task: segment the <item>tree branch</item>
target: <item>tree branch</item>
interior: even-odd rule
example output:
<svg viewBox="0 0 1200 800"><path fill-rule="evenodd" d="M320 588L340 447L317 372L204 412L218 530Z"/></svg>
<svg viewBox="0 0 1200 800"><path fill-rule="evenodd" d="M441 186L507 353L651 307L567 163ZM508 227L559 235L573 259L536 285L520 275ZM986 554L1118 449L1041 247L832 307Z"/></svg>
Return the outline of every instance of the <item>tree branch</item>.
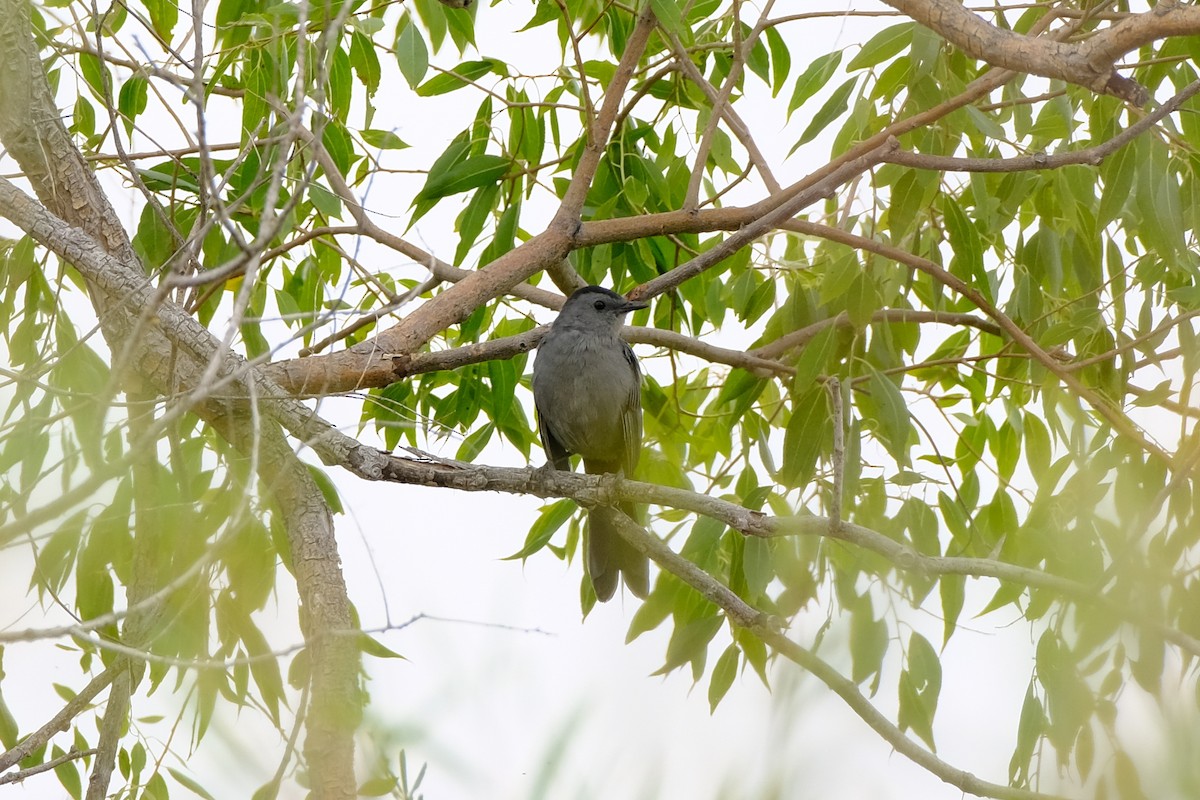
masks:
<svg viewBox="0 0 1200 800"><path fill-rule="evenodd" d="M570 498L586 507L613 506L623 501L652 504L691 512L715 519L743 535L767 538L782 536L817 536L835 540L881 555L899 569L927 574L948 574L993 578L1024 586L1047 589L1082 604L1095 606L1127 622L1143 627L1191 654L1200 657L1200 641L1147 614L1109 600L1092 586L1050 573L989 558L926 556L878 531L845 521L834 527L827 518L814 516L774 517L704 494L674 487L629 480L610 475L590 475L537 468L508 468L479 465L447 459L425 460L390 455L381 480L470 491L495 491L549 498Z"/></svg>
<svg viewBox="0 0 1200 800"><path fill-rule="evenodd" d="M1173 0L1162 0L1150 11L1129 16L1079 42L1065 42L1022 35L991 25L955 0L884 0L888 4L936 32L969 55L999 67L1061 80L1115 96L1139 106L1149 101L1149 94L1145 87L1116 73L1115 62L1127 53L1143 45L1164 37L1194 35L1200 31L1200 8Z"/></svg>
<svg viewBox="0 0 1200 800"><path fill-rule="evenodd" d="M875 708L854 683L814 653L786 636L779 628L775 620L750 606L723 584L671 550L664 542L648 533L623 514L609 509L607 513L615 519L617 532L640 552L654 560L662 568L679 578L721 608L734 624L747 629L773 649L815 676L836 694L865 722L901 754L947 783L971 794L1003 800L1054 800L1055 796L1006 786L985 781L966 771L953 767L905 735L903 731Z"/></svg>
<svg viewBox="0 0 1200 800"><path fill-rule="evenodd" d="M94 756L99 752L95 749L80 750L72 749L64 754L36 766L5 775L0 775L0 785L11 783L20 783L32 776L52 770L63 764L75 760Z"/></svg>
<svg viewBox="0 0 1200 800"><path fill-rule="evenodd" d="M0 772L3 772L19 762L34 751L46 745L55 734L66 731L76 717L90 706L97 695L111 684L122 667L119 660L94 678L45 724L25 737L14 747L0 755Z"/></svg>
<svg viewBox="0 0 1200 800"><path fill-rule="evenodd" d="M976 289L932 261L893 246L884 244L837 228L801 220L792 220L789 224L791 229L878 254L926 273L935 280L971 302L999 325L1005 334L1022 348L1109 423L1121 434L1128 437L1146 452L1174 468L1174 457L1147 437L1125 414L1083 383L1065 366L1039 346L1036 341L1010 318L996 307Z"/></svg>
<svg viewBox="0 0 1200 800"><path fill-rule="evenodd" d="M1010 172L1055 169L1070 165L1098 165L1105 159L1181 107L1186 101L1200 92L1200 81L1194 81L1141 119L1110 139L1092 147L1049 154L1041 153L1010 158L967 158L931 155L896 149L889 153L884 160L890 163L921 169L964 172Z"/></svg>

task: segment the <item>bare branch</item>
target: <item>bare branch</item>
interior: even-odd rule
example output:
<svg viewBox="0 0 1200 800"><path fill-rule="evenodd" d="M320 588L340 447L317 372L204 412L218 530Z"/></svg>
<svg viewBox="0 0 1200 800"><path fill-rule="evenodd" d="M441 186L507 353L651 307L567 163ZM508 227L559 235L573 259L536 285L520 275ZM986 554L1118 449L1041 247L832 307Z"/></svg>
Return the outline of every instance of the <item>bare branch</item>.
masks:
<svg viewBox="0 0 1200 800"><path fill-rule="evenodd" d="M24 738L15 746L6 752L0 754L0 773L8 769L36 750L46 745L55 734L67 730L75 718L89 707L98 694L111 684L123 666L119 658L115 663L106 668L102 673L94 678L56 713L51 720Z"/></svg>
<svg viewBox="0 0 1200 800"><path fill-rule="evenodd" d="M1194 35L1200 31L1200 8L1173 0L1162 0L1150 11L1129 16L1079 42L1065 42L1026 36L991 25L955 0L884 0L888 4L933 30L968 54L999 67L1065 81L1119 97L1141 107L1149 100L1149 94L1143 86L1116 73L1116 60L1145 44L1165 37Z"/></svg>

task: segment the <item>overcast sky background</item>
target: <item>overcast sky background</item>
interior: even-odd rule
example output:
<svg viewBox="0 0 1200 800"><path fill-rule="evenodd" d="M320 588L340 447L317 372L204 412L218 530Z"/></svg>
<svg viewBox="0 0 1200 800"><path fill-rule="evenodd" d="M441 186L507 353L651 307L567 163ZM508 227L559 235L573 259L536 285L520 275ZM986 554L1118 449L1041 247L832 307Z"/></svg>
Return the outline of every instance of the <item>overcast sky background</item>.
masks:
<svg viewBox="0 0 1200 800"><path fill-rule="evenodd" d="M422 613L464 622L424 621L378 636L407 661L367 659L372 703L359 763L370 763L373 739L383 749L406 748L410 778L427 763L422 792L429 800L481 798L776 798L843 797L957 799L962 794L896 754L831 692L788 662L773 670L770 693L751 670L740 676L715 714L708 713L707 680L693 688L689 671L654 677L664 658L666 636L655 630L626 646L625 634L638 602L626 595L598 608L582 623L578 601L581 564L563 564L544 551L523 564L502 559L520 548L541 504L534 499L362 482L333 470L347 513L336 520L347 583L365 628L394 626ZM1010 608L975 621L995 584L971 581L959 632L942 656L944 683L935 727L940 757L989 781L1006 782L1021 701L1033 667L1034 634ZM249 711L240 718L223 715L187 769L217 797L246 797L273 774L279 736ZM430 161L473 116L479 97L464 91L416 102L393 62L381 57L385 83L373 128L393 128L414 149ZM40 643L9 645L4 654L5 698L25 731L39 725L62 703L50 683L80 687L75 653ZM479 8L477 30L483 52L530 73L544 71L558 56L549 28L513 34L533 13L532 2L506 2ZM787 101L788 89L775 101L757 79L748 79L746 98L737 104L771 163L780 163L807 123L798 117L785 129L773 130L756 121L781 118L765 110ZM6 550L0 558L0 630L42 624L26 592L29 552ZM805 38L822 43L809 55L792 40L793 76L820 52L865 42L874 31L896 20L843 19L804 24ZM393 174L375 179L364 204L402 232L409 212L394 199L412 197L423 177ZM452 226L460 205L443 204L405 235L447 260L458 242ZM1164 750L1161 724L1152 706L1131 689L1121 711L1140 723L1129 729L1148 760ZM786 184L828 159L829 136L803 147L778 177ZM274 644L299 642L291 586L281 579ZM421 278L421 269L365 242L358 255L370 266ZM322 401L321 413L356 436L361 403L340 399ZM821 655L849 673L845 631L835 612ZM828 598L800 615L792 636L807 646L829 611ZM235 139L237 110L214 104L209 120L213 142ZM877 706L893 720L899 648L892 646ZM103 179L132 231L141 205L109 173ZM5 796L47 798L62 796L55 778L40 775ZM525 458L511 446L494 444L481 453L480 463L523 467ZM934 644L942 642L936 595L930 613L904 616ZM462 439L456 435L428 449L452 457ZM135 134L131 149L150 149L154 145ZM458 59L445 51L434 61L448 67ZM754 192L730 198L730 204L759 198ZM299 799L305 793L293 786L281 796ZM185 756L186 722L176 747Z"/></svg>

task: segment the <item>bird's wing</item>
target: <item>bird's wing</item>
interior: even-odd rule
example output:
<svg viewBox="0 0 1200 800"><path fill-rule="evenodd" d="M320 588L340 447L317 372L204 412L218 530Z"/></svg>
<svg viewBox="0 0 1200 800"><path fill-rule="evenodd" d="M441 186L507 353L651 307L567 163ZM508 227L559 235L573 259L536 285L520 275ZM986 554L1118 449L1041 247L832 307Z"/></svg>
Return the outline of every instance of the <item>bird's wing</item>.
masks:
<svg viewBox="0 0 1200 800"><path fill-rule="evenodd" d="M629 396L623 410L622 421L624 444L624 472L627 477L632 477L639 459L643 432L643 424L640 393L641 375L637 359L629 345L622 342L624 355L632 370L634 378Z"/></svg>
<svg viewBox="0 0 1200 800"><path fill-rule="evenodd" d="M535 403L535 411L541 443L549 461L553 464L555 469L562 471L571 471L569 456L569 451L554 435L546 423L546 417Z"/></svg>

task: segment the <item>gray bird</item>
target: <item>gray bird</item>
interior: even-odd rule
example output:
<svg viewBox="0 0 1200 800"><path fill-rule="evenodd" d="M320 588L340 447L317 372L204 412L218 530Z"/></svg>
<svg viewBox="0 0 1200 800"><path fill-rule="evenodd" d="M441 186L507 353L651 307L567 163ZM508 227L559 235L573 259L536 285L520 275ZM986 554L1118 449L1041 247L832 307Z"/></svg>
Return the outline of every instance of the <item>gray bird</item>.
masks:
<svg viewBox="0 0 1200 800"><path fill-rule="evenodd" d="M550 463L558 470L570 471L570 454L581 455L586 473L633 475L640 453L642 430L639 365L633 351L619 335L626 313L649 306L598 286L587 286L572 293L539 345L533 371L533 388L540 438ZM607 601L615 594L619 575L623 573L626 586L636 597L645 598L648 593L648 559L627 543L601 514L589 513L586 565L598 600ZM621 504L620 510L636 519L633 504Z"/></svg>

